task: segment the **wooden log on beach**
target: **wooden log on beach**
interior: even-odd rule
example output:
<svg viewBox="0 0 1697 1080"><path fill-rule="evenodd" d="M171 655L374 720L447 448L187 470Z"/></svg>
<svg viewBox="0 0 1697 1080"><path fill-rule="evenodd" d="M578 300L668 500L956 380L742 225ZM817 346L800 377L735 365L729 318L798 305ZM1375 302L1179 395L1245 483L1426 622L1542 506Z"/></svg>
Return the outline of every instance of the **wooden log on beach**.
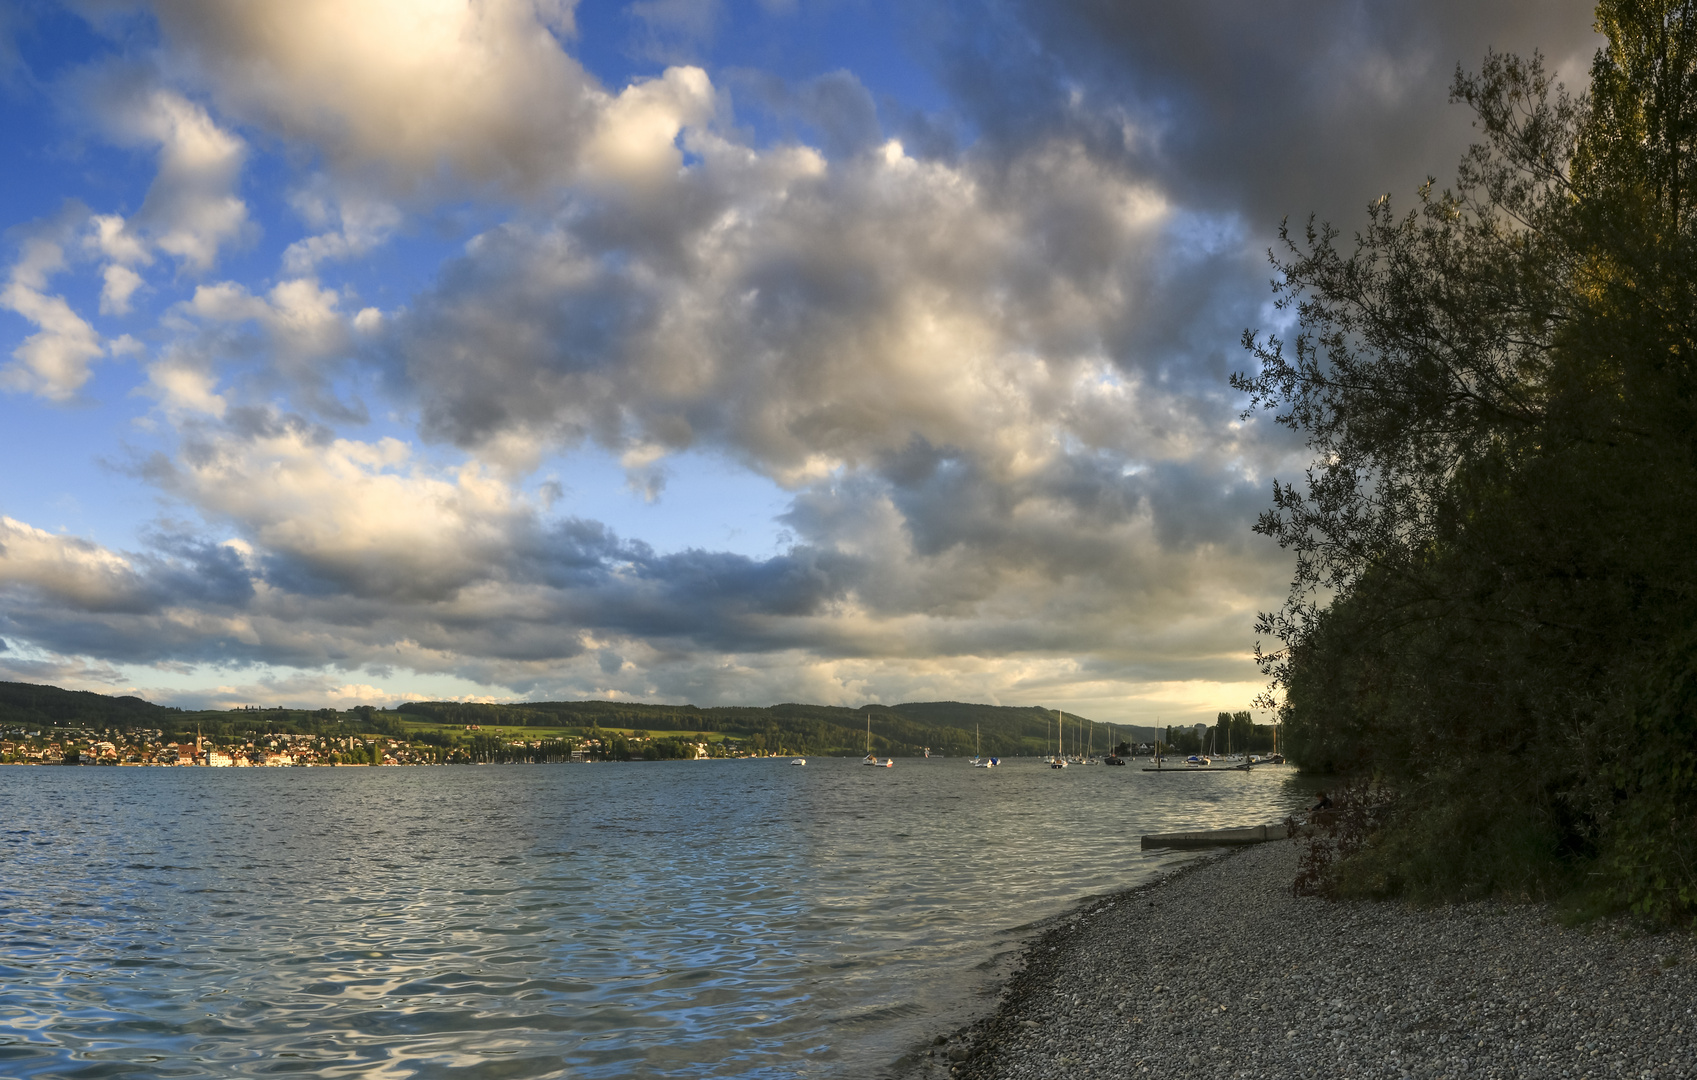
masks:
<svg viewBox="0 0 1697 1080"><path fill-rule="evenodd" d="M1288 838L1287 825L1280 823L1249 827L1146 835L1141 838L1141 849L1163 848L1184 849L1247 845Z"/></svg>

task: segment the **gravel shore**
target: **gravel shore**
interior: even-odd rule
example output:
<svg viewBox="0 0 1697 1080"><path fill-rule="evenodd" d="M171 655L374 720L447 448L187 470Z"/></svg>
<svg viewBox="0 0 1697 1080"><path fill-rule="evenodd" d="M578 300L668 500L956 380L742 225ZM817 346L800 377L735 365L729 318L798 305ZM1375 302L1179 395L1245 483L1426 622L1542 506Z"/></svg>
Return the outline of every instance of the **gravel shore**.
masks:
<svg viewBox="0 0 1697 1080"><path fill-rule="evenodd" d="M1609 922L1575 930L1561 927L1541 907L1485 904L1421 910L1398 904L1334 903L1290 895L1297 854L1295 842L1274 842L1208 859L1149 886L1092 903L1035 938L994 1013L926 1051L918 1075L976 1080L1100 1077L1697 1077L1697 944L1690 933L1647 935Z"/></svg>

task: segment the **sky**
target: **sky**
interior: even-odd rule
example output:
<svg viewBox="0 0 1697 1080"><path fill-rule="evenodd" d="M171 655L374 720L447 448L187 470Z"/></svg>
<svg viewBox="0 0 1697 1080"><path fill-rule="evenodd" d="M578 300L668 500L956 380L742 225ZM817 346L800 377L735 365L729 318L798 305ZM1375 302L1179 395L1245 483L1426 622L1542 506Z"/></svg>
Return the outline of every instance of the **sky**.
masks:
<svg viewBox="0 0 1697 1080"><path fill-rule="evenodd" d="M1250 363L1240 337L1290 329L1271 301L1269 253L1281 220L1317 215L1350 233L1381 194L1404 206L1427 176L1448 180L1474 132L1448 86L1490 50L1542 54L1578 90L1598 43L1586 4L1562 0L860 2L856 0L253 0L18 0L0 9L0 677L203 707L606 698L707 705L957 700L1054 707L1116 723L1189 723L1248 706L1264 684L1253 660L1255 614L1281 603L1290 557L1250 530L1275 481L1302 478L1301 438L1245 410L1227 379Z"/></svg>

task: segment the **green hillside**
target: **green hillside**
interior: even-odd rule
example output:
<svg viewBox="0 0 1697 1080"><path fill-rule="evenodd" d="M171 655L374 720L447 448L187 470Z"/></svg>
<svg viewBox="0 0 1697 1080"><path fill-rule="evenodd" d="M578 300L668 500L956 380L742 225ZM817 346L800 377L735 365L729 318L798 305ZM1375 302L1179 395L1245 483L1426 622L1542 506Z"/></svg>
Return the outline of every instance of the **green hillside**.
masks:
<svg viewBox="0 0 1697 1080"><path fill-rule="evenodd" d="M0 723L12 726L123 728L141 726L155 727L178 714L180 710L160 706L132 696L113 697L85 691L71 691L48 685L7 682L0 682Z"/></svg>
<svg viewBox="0 0 1697 1080"><path fill-rule="evenodd" d="M35 684L0 683L0 727L152 728L222 737L271 731L317 734L379 733L395 736L492 728L537 730L537 737L590 733L598 729L664 733L712 733L755 750L816 754L856 754L864 752L869 714L873 750L880 755L911 756L930 748L933 754L968 756L973 753L975 725L983 754L1000 756L1037 755L1053 749L1055 711L1038 707L1015 707L956 702L920 702L856 709L788 702L767 707L668 705L615 701L548 701L507 704L428 702L403 704L396 710L277 709L193 712L156 705L134 697L114 697ZM1092 744L1097 751L1108 749L1108 728L1097 723ZM1148 739L1151 728L1121 728L1118 736ZM1069 751L1079 717L1067 713Z"/></svg>
<svg viewBox="0 0 1697 1080"><path fill-rule="evenodd" d="M870 714L873 752L883 755L917 755L928 746L934 754L972 755L976 723L984 755L1041 754L1053 738L1055 711L1038 707L1013 707L955 702L906 703L893 706L871 705L859 709L788 702L768 707L696 707L605 701L578 701L497 705L442 702L408 703L398 709L404 715L451 725L513 726L584 729L598 727L653 731L698 731L757 738L758 747L818 754L865 752L867 721ZM1107 728L1096 724L1095 749L1107 749ZM1068 713L1069 733L1080 718ZM1138 728L1139 737L1148 738L1148 729Z"/></svg>

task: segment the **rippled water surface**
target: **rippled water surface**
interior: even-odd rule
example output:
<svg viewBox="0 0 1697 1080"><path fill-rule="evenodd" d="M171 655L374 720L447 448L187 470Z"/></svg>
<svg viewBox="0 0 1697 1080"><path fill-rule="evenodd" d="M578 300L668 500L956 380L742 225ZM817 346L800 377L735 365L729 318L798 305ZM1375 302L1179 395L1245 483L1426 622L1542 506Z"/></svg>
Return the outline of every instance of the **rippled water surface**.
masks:
<svg viewBox="0 0 1697 1080"><path fill-rule="evenodd" d="M1059 913L1081 898L1140 883L1180 857L1138 851L1142 832L1273 821L1301 799L1281 769L1169 777L1098 765L1055 772L1032 760L977 771L958 759L902 760L892 770L816 758L803 768L771 760L576 766L233 770L0 767L0 1076L30 1077L322 1075L415 1077L874 1076L928 1039L984 1009L999 969L1031 922Z"/></svg>

